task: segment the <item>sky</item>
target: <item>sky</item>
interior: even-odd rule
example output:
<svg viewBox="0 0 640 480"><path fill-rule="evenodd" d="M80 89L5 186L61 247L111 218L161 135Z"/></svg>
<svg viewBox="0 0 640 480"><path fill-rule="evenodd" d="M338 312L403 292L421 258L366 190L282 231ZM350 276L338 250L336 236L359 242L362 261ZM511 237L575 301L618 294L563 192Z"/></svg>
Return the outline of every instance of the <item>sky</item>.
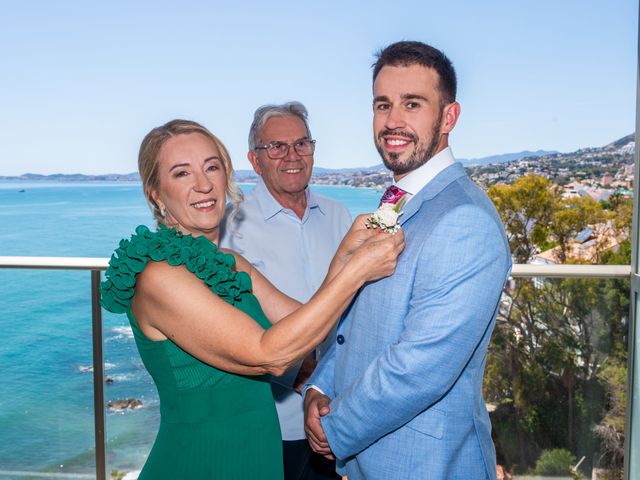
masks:
<svg viewBox="0 0 640 480"><path fill-rule="evenodd" d="M443 50L452 61L458 74L458 98L463 112L449 140L456 157L466 159L527 150L573 151L584 147L604 145L634 131L638 60L638 2L633 0L460 0L441 3L427 0L385 1L217 1L113 0L106 2L32 0L0 2L0 175L71 173L99 174L136 172L139 143L149 130L174 118L194 119L209 128L229 149L236 169L247 169L247 134L256 107L298 99L308 107L312 134L317 140L315 166L329 168L368 166L381 163L372 141L371 68L376 51L398 40L420 40Z"/></svg>

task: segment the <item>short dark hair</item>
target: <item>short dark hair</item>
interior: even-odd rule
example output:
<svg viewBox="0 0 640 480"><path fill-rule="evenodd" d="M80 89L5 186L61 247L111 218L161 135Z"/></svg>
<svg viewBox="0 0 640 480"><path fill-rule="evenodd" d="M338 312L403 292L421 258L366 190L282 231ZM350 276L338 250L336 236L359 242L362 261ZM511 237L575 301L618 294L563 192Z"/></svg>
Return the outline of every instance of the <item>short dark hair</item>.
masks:
<svg viewBox="0 0 640 480"><path fill-rule="evenodd" d="M374 83L383 66L403 66L420 65L425 67L434 69L438 75L439 79L439 85L438 85L442 106L456 101L457 86L457 82L455 70L451 62L443 52L431 46L421 42L413 41L401 41L392 44L381 50L376 55L377 61L372 65L373 69L373 79Z"/></svg>

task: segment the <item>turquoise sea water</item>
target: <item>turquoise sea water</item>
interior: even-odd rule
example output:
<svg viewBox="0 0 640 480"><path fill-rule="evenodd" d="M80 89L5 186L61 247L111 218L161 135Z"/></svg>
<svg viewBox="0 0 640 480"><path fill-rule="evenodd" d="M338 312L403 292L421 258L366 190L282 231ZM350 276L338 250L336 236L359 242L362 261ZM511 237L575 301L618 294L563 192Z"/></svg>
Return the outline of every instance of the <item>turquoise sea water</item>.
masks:
<svg viewBox="0 0 640 480"><path fill-rule="evenodd" d="M55 472L59 474L94 474L93 400L92 396L90 272L0 269L0 479L44 478L24 475L17 472ZM122 237L128 237L139 224L154 225L138 183L65 183L0 181L0 256L43 256L109 257ZM156 391L139 358L126 317L104 312L104 343L106 375L114 381L105 385L105 401L135 397L143 401L143 408L122 413L107 412L108 470L130 471L140 468L155 436L159 419ZM354 215L375 209L380 192L374 190L318 186L315 191L343 202Z"/></svg>

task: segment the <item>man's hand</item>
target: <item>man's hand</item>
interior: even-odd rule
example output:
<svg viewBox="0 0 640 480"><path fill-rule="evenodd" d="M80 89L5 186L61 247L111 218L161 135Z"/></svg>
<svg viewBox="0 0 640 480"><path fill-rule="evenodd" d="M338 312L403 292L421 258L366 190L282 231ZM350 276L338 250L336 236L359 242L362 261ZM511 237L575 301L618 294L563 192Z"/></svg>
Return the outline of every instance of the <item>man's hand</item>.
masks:
<svg viewBox="0 0 640 480"><path fill-rule="evenodd" d="M327 415L330 411L329 405L330 401L329 397L310 387L306 392L304 404L305 424L305 430L308 440L313 451L330 459L334 458L320 422L321 417Z"/></svg>
<svg viewBox="0 0 640 480"><path fill-rule="evenodd" d="M303 387L307 382L314 370L317 364L317 360L310 355L305 358L299 370L294 383L294 389L297 393L301 393Z"/></svg>

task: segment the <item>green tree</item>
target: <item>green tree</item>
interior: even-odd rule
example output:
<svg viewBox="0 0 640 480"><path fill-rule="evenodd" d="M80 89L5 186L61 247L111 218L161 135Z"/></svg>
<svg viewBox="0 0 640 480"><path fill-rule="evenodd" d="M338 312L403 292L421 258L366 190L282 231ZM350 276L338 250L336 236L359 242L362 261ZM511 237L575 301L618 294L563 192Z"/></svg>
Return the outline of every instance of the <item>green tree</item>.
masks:
<svg viewBox="0 0 640 480"><path fill-rule="evenodd" d="M562 448L580 455L587 454L586 469L594 458L592 453L599 450L603 456L602 463L613 464L618 460L615 442L608 442L607 433L619 438L620 405L618 376L612 374L610 364L623 365L626 360L626 326L628 315L629 284L627 280L549 279L542 281L520 279L506 287L488 355L484 389L486 399L498 406L492 414L497 443L509 465L532 466L542 450ZM488 191L505 223L515 262L528 262L534 254L556 244L560 259L567 263L581 261L571 257L570 242L583 227L609 220L621 237L629 233L631 222L631 204L626 197L613 198L605 212L602 205L588 198L562 199L556 187L542 177L527 176L508 186L496 186ZM616 251L604 251L599 258L600 263L630 264L630 244L625 240Z"/></svg>
<svg viewBox="0 0 640 480"><path fill-rule="evenodd" d="M626 397L627 370L625 364L615 360L610 360L601 371L599 375L600 380L606 385L607 399L603 419L593 428L593 432L601 439L601 455L599 459L601 465L609 468L619 475L623 472L624 456Z"/></svg>
<svg viewBox="0 0 640 480"><path fill-rule="evenodd" d="M566 475L571 474L571 467L575 464L576 458L572 453L565 449L555 449L551 450L545 450L536 463L535 473L539 475Z"/></svg>
<svg viewBox="0 0 640 480"><path fill-rule="evenodd" d="M557 209L552 214L551 223L549 229L552 237L559 246L559 252L557 256L559 263L566 263L569 256L569 245L571 240L582 230L590 224L599 223L604 220L605 215L601 205L589 196L575 197L560 201L557 205Z"/></svg>
<svg viewBox="0 0 640 480"><path fill-rule="evenodd" d="M496 185L490 188L487 192L497 208L504 223L512 254L516 263L527 263L538 250L540 245L545 245L548 241L553 214L558 208L561 197L558 188L545 178L537 175L528 175L518 179L511 185Z"/></svg>
<svg viewBox="0 0 640 480"><path fill-rule="evenodd" d="M610 217L614 220L614 224L619 233L627 238L631 237L632 218L633 202L632 198L623 195L619 193L615 193L609 200L610 208Z"/></svg>

